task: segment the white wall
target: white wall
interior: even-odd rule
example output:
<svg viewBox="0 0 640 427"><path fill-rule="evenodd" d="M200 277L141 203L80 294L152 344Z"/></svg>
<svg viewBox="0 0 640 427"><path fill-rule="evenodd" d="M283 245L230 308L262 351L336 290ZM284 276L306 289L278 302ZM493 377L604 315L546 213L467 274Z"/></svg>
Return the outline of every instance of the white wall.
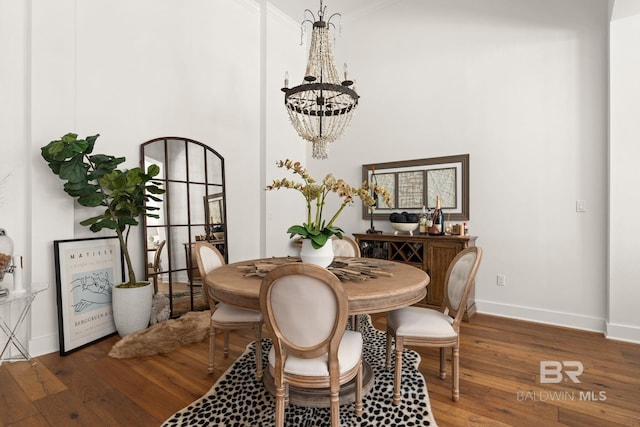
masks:
<svg viewBox="0 0 640 427"><path fill-rule="evenodd" d="M283 171L275 166L276 161L286 159L305 160L308 145L298 135L290 124L284 105L284 93L279 89L283 88L285 71L292 75L303 74L308 51L306 46L300 46L300 23L283 14L273 7L269 7L269 20L266 27L266 69L264 81L265 101L265 135L267 143L264 152L264 171L265 179L259 187L264 188L274 180L287 176ZM286 231L290 226L299 222L304 215L304 207L301 196L291 191L265 191L265 208L262 216L265 220L264 231L265 256L297 255L300 250L293 247Z"/></svg>
<svg viewBox="0 0 640 427"><path fill-rule="evenodd" d="M624 1L617 0L614 10L614 18L611 23L611 115L610 144L610 219L609 290L607 335L633 341L640 342L640 322L637 305L640 300L640 262L633 227L637 220L637 209L640 204L640 193L637 186L640 181L640 171L637 166L637 160L640 155L640 146L637 141L640 130L640 106L638 102L640 98L640 83L637 78L640 73L640 2L628 0Z"/></svg>
<svg viewBox="0 0 640 427"><path fill-rule="evenodd" d="M23 118L25 128L13 125L15 141L22 137L24 145L12 145L12 149L22 148L29 155L15 156L29 158L33 185L19 179L34 209L21 206L21 212L33 212L33 219L16 214L17 224L2 221L20 245L31 241L34 250L28 260L38 259L37 268L30 268L27 279L49 282L50 287L34 301L31 350L34 355L57 349L57 318L52 244L54 240L87 237L93 234L76 224L87 215L86 209L75 207L61 189L61 182L50 173L39 155L40 147L70 131L85 135L100 133L97 151L127 156L126 167L139 164L139 144L158 136L184 136L206 143L224 156L226 169L228 222L229 235L238 236L229 243L230 261L260 256L260 199L264 191L256 184L261 180L260 133L261 100L260 95L260 4L250 0L226 1L192 1L176 3L171 1L105 2L46 1L34 0L30 10L20 3L3 1L2 17L8 17L6 31L23 29L22 39L11 38L12 43L20 42L10 53L18 60L10 71L16 75L1 79L15 94L16 114L22 111L21 103L28 103ZM142 239L139 230L131 237L134 262L142 267ZM24 76L27 88L22 88L22 81L14 76ZM28 231L20 236L19 226Z"/></svg>
<svg viewBox="0 0 640 427"><path fill-rule="evenodd" d="M31 247L27 238L29 234L28 223L25 219L25 215L29 210L29 198L25 190L29 177L29 168L25 160L28 156L28 125L26 113L28 106L28 56L24 48L28 35L26 25L29 13L27 2L12 2L8 0L0 0L0 57L2 61L0 68L0 92L4 101L0 107L0 128L3 132L3 137L0 143L0 228L6 229L7 235L14 241L14 254L23 256L25 260L30 260L29 252ZM18 319L20 306L8 304L0 306L0 317L13 326ZM29 335L29 322L16 331L16 335L22 343ZM5 274L0 286L13 289L13 274ZM5 355L19 356L16 349L8 348ZM5 342L6 334L0 330L0 341ZM25 267L29 269L28 263Z"/></svg>
<svg viewBox="0 0 640 427"><path fill-rule="evenodd" d="M486 252L476 285L476 299L479 311L600 331L604 330L607 272L607 3L599 0L536 1L474 0L408 0L383 3L359 15L343 17L343 35L336 43L345 56L336 60L337 64L347 61L361 97L359 110L345 137L332 146L329 161L310 162L319 177L330 171L355 183L360 182L360 164L470 153L470 229ZM360 218L360 207L354 207L342 216L340 223L347 232L363 232L369 225ZM506 274L506 287L496 287L496 274ZM587 212L576 213L577 199L586 201ZM389 224L379 222L375 228L390 230Z"/></svg>
<svg viewBox="0 0 640 427"><path fill-rule="evenodd" d="M11 102L0 106L4 153L10 153L12 161L0 157L0 180L11 171L11 193L0 183L0 226L8 230L27 259L26 279L51 285L34 303L30 349L34 355L58 349L52 241L91 235L76 225L85 213L74 207L38 154L41 146L71 130L84 135L100 132L99 149L128 157L127 165L138 165L140 143L159 136L184 136L209 144L225 157L231 260L293 253L285 229L302 218L302 200L292 192L264 192L264 186L283 173L273 165L278 158L303 159L318 179L329 171L357 185L361 164L466 153L471 155L471 230L486 253L477 283L476 297L480 311L595 330L605 330L607 290L607 2L603 0L428 0L381 1L358 13L343 17L343 33L336 41L336 64L348 63L362 98L358 113L344 138L332 145L329 161L311 161L308 148L289 126L280 91L286 69L293 80L303 77L307 47L299 47L299 23L280 14L267 0L192 0L178 3L167 0L114 1L34 0L27 2L0 1L0 53L8 59L0 69L0 88ZM635 297L632 240L626 229L612 232L609 320L608 334L631 338L640 321L627 302ZM626 176L623 169L611 175L612 182L632 182L611 195L613 224L632 225L636 176ZM630 120L620 127L612 149L611 169L633 157L633 130ZM339 223L350 234L368 229L358 205L345 211ZM587 213L575 213L575 200L586 200ZM506 274L506 287L495 287L497 273ZM141 236L134 249L142 266ZM627 100L620 103L631 113L631 101ZM378 222L375 227L390 230L389 225ZM632 85L633 75L623 76Z"/></svg>
<svg viewBox="0 0 640 427"><path fill-rule="evenodd" d="M3 64L0 68L0 91L4 100L0 106L0 127L3 131L4 135L0 144L0 227L5 229L14 242L14 253L26 255L30 247L27 242L28 226L23 217L28 208L28 198L24 188L29 176L29 171L24 162L28 152L27 137L27 121L26 112L28 100L28 57L24 48L28 36L26 26L28 15L27 5L22 2L15 4L9 0L0 0L0 56ZM8 275L6 280L12 281Z"/></svg>

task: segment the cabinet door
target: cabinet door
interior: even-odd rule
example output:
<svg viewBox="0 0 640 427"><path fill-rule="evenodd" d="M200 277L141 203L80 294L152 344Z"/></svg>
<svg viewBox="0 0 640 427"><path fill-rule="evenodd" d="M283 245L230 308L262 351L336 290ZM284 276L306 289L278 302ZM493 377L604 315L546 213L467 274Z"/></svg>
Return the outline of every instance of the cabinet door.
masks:
<svg viewBox="0 0 640 427"><path fill-rule="evenodd" d="M444 300L444 287L447 269L449 265L458 253L466 247L465 243L446 241L439 241L435 239L428 242L427 249L427 272L430 277L430 283L427 289L427 294L426 301L427 305L431 305L440 307Z"/></svg>

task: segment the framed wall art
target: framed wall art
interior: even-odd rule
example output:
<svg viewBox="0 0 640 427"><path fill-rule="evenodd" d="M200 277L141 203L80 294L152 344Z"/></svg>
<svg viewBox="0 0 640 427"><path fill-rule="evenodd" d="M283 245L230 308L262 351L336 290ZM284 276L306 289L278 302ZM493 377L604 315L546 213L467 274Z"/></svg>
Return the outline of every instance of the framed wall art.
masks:
<svg viewBox="0 0 640 427"><path fill-rule="evenodd" d="M362 180L382 185L390 192L392 200L391 206L381 205L377 206L373 215L375 219L388 219L390 214L395 211L405 211L411 213L420 213L423 206L434 209L438 195L441 201L441 207L446 218L450 220L463 221L469 220L469 154L362 165ZM362 219L371 219L371 213L367 207L363 207Z"/></svg>
<svg viewBox="0 0 640 427"><path fill-rule="evenodd" d="M112 310L112 286L124 282L124 275L122 254L117 236L54 241L59 333L60 354L65 355L116 333Z"/></svg>

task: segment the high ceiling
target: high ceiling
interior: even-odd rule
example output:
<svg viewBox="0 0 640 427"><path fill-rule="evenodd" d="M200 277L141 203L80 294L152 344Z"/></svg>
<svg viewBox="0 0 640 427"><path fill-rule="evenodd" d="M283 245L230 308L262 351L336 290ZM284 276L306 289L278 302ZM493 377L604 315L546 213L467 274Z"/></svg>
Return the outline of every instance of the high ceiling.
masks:
<svg viewBox="0 0 640 427"><path fill-rule="evenodd" d="M301 21L304 15L304 10L309 8L316 16L320 5L320 0L269 0L272 4L296 21ZM323 5L327 8L327 12L329 16L334 13L341 13L345 18L349 13L358 9L363 8L376 2L370 0L323 0Z"/></svg>

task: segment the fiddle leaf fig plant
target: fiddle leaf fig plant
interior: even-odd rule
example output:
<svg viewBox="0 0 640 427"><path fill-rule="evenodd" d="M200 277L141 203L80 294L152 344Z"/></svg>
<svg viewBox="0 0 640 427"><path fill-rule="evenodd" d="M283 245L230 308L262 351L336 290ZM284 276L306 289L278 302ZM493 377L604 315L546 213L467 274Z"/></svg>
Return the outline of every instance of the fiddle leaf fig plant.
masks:
<svg viewBox="0 0 640 427"><path fill-rule="evenodd" d="M139 224L138 219L141 215L158 218L152 211L160 209L146 204L149 200L162 201L156 196L164 193L160 183L152 179L160 173L159 165L151 164L146 171L139 167L122 170L117 167L125 161L125 157L118 157L102 154L93 154L94 146L99 135L89 136L84 139L78 139L78 134L68 133L60 139L53 141L41 148L41 154L51 169L61 180L65 181L64 190L81 205L87 207L103 207L102 213L80 222L82 226L88 226L92 232L98 232L104 229L110 229L116 232L123 253L128 274L128 281L122 286L133 287L138 284L128 249L128 239L131 228Z"/></svg>

